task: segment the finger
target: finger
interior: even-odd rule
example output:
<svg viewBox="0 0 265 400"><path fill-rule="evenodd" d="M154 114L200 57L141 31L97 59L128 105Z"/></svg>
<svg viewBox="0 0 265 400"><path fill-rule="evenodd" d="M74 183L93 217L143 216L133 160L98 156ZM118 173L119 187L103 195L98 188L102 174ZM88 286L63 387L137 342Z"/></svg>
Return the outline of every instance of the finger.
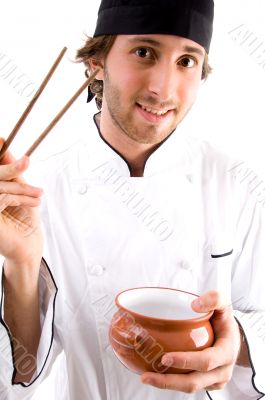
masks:
<svg viewBox="0 0 265 400"><path fill-rule="evenodd" d="M17 161L14 156L13 156L9 150L7 150L4 155L0 161L0 166L14 163ZM24 178L20 175L20 176L13 179L17 181L18 182L24 182ZM25 169L21 169L23 170L19 173L24 172L24 171L28 166L29 165L29 161L28 157L23 156L27 159ZM0 138L0 149L1 149L5 141L3 138Z"/></svg>
<svg viewBox="0 0 265 400"><path fill-rule="evenodd" d="M35 197L37 197L41 196L43 192L41 188L38 188L24 183L10 182L0 181L0 194L6 194L23 195Z"/></svg>
<svg viewBox="0 0 265 400"><path fill-rule="evenodd" d="M220 390L224 388L227 384L227 382L219 382L221 383L217 383L211 386L205 388L205 390L210 391Z"/></svg>
<svg viewBox="0 0 265 400"><path fill-rule="evenodd" d="M194 311L201 312L203 313L215 310L220 310L220 311L228 309L231 309L231 305L230 305L228 300L223 297L220 292L214 291L210 291L195 299L191 304Z"/></svg>
<svg viewBox="0 0 265 400"><path fill-rule="evenodd" d="M0 196L0 213L4 211L7 207L16 207L21 206L34 207L39 206L41 201L40 198L38 198L26 196L21 195L21 196L18 195L2 194Z"/></svg>
<svg viewBox="0 0 265 400"><path fill-rule="evenodd" d="M203 388L201 385L202 383L197 376L198 373L193 372L188 374L168 374L148 373L144 373L141 378L142 383L150 385L160 389L167 390L174 390L186 393L193 393L202 389Z"/></svg>
<svg viewBox="0 0 265 400"><path fill-rule="evenodd" d="M232 351L233 347L233 344L231 339L218 338L213 346L208 348L201 351L187 352L174 352L168 353L164 355L161 361L163 365L170 366L177 368L190 370L204 372L208 372L222 366L227 365L233 364L235 360L236 356L236 352Z"/></svg>
<svg viewBox="0 0 265 400"><path fill-rule="evenodd" d="M21 159L11 163L7 164L2 164L0 167L0 181L3 180L5 181L10 180L16 179L17 182L24 182L23 178L21 176L22 173L28 168L29 164L29 158L25 156L24 155Z"/></svg>
<svg viewBox="0 0 265 400"><path fill-rule="evenodd" d="M15 161L15 158L14 158L9 150L7 150L4 155L1 159L1 161L0 159L1 164L7 164L11 163ZM3 146L5 141L3 138L0 138L0 151Z"/></svg>
<svg viewBox="0 0 265 400"><path fill-rule="evenodd" d="M142 383L150 385L161 389L172 390L180 391L186 393L195 393L207 387L212 387L213 385L217 385L221 383L227 383L230 381L232 374L231 369L225 368L219 368L207 373L197 372L193 372L186 374L166 374L152 373L148 372L143 374L141 378Z"/></svg>

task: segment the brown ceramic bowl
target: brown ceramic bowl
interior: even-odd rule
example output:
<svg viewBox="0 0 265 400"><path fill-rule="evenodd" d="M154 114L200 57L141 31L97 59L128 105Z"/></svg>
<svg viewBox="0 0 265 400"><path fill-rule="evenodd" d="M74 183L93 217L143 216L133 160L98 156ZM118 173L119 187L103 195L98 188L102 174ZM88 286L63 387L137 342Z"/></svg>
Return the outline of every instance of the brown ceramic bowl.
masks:
<svg viewBox="0 0 265 400"><path fill-rule="evenodd" d="M114 352L117 357L125 367L136 373L140 374L147 371L152 371L162 373L187 373L191 370L183 370L166 366L161 363L161 359L164 354L168 352L185 351L197 351L212 346L214 339L213 329L209 320L214 312L199 314L192 310L191 303L198 296L194 294L174 289L155 287L141 287L124 291L118 294L115 300L118 310L114 315L111 322L109 333L110 342Z"/></svg>

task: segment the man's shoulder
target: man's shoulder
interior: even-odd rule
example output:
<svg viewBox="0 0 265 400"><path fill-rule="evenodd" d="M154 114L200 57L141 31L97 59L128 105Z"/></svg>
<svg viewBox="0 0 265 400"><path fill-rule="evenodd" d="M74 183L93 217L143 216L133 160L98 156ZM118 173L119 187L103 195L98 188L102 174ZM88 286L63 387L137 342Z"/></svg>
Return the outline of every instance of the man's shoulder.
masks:
<svg viewBox="0 0 265 400"><path fill-rule="evenodd" d="M31 164L29 170L26 174L26 179L32 184L38 185L42 185L47 182L56 181L70 166L73 161L75 155L80 144L79 142L75 142L68 146L59 150L54 148L49 154L46 154L31 161Z"/></svg>
<svg viewBox="0 0 265 400"><path fill-rule="evenodd" d="M231 152L227 152L215 145L203 140L192 139L191 143L196 146L199 162L193 164L198 171L200 167L202 181L205 186L214 188L223 192L223 194L228 192L233 195L238 204L241 202L245 204L248 203L254 205L260 203L264 209L265 201L265 178L250 160L244 160L244 157L238 156Z"/></svg>
<svg viewBox="0 0 265 400"><path fill-rule="evenodd" d="M73 126L67 128L72 130L67 139L62 142L50 140L50 145L44 148L36 157L32 159L29 171L26 175L27 178L34 182L36 179L40 182L46 182L51 180L55 181L59 178L61 179L62 175L67 176L73 171L77 164L80 152L85 148L88 149L93 150L93 142L96 136L95 127L92 114L85 121L79 121L74 130ZM62 126L60 134L62 138L65 131ZM89 157L89 151L86 156Z"/></svg>
<svg viewBox="0 0 265 400"><path fill-rule="evenodd" d="M197 138L198 137L187 136L186 140L189 150L190 158L192 163L197 165L205 174L222 174L229 171L232 167L243 161L238 157L233 154L227 152L222 148L217 145L203 139Z"/></svg>

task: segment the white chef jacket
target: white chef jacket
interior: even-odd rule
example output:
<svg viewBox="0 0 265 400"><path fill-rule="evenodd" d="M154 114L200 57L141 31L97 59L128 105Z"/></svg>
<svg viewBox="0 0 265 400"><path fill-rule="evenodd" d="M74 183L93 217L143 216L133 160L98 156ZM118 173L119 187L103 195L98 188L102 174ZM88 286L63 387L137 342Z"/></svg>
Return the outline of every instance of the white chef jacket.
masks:
<svg viewBox="0 0 265 400"><path fill-rule="evenodd" d="M264 291L265 259L265 232L264 203L261 199L261 191L253 191L250 180L245 178L247 169L243 163L231 159L204 141L182 134L179 128L147 159L143 177L131 177L127 163L101 136L95 122L86 115L86 109L79 112L77 129L85 131L73 146L52 156L43 162L44 175L42 181L38 172L35 183L44 187L42 216L45 239L45 252L39 276L42 332L38 352L37 371L29 384L12 384L14 370L8 328L4 321L3 309L4 297L2 292L0 335L0 400L30 399L36 388L49 373L56 357L63 349L66 363L60 367L57 400L177 400L181 399L198 400L206 399L223 400L260 399L265 391L265 297ZM231 300L235 310L235 316L243 327L250 352L251 369L235 366L232 379L223 390L191 394L162 390L142 384L139 376L126 369L116 358L109 344L108 331L111 318L115 310L114 299L116 294L125 289L140 286L159 286L175 288L201 294L211 289L219 290Z"/></svg>

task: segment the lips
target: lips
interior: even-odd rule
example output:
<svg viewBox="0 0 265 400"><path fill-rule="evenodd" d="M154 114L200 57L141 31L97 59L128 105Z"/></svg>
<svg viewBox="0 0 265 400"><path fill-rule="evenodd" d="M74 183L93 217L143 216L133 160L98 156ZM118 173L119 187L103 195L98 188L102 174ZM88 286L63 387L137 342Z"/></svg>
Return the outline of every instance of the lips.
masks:
<svg viewBox="0 0 265 400"><path fill-rule="evenodd" d="M159 116L165 115L169 110L168 109L164 110L157 110L152 108L146 107L142 105L139 104L140 107L145 111L153 114Z"/></svg>
<svg viewBox="0 0 265 400"><path fill-rule="evenodd" d="M149 122L154 123L158 123L163 121L168 118L168 117L172 112L174 110L170 109L160 109L151 108L147 106L142 105L138 103L137 104L137 108L141 115Z"/></svg>

